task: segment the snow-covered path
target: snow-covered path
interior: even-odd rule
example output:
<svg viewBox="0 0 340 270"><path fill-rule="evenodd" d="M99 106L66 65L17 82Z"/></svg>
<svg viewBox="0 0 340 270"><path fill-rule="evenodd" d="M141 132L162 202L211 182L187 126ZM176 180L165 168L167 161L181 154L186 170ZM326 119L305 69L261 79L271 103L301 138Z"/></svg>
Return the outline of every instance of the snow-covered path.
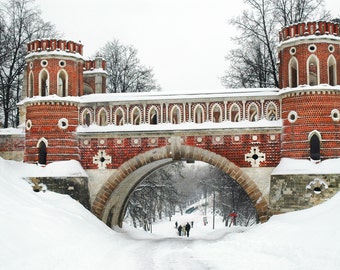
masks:
<svg viewBox="0 0 340 270"><path fill-rule="evenodd" d="M30 168L19 163L9 162L0 158L0 270L78 270L100 270L104 269L137 270L227 269L248 270L270 270L274 269L287 270L317 270L321 269L340 270L340 211L338 211L340 203L340 193L324 204L310 209L272 217L267 223L249 228L225 228L220 220L216 220L216 229L212 230L211 215L207 226L203 226L202 217L199 213L173 217L171 221L165 221L153 225L153 233L148 233L126 226L116 231L111 230L77 202L68 196L49 192L35 193L27 182L19 178ZM174 224L176 220L184 224L193 220L194 225L189 238L178 236Z"/></svg>

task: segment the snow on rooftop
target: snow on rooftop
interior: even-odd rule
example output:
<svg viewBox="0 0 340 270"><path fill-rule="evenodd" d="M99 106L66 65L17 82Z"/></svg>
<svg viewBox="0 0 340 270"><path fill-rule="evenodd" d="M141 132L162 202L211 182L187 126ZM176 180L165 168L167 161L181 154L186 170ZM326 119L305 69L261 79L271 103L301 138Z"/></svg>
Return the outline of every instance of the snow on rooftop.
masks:
<svg viewBox="0 0 340 270"><path fill-rule="evenodd" d="M340 174L340 158L323 160L323 161L316 163L315 161L307 160L296 159L286 158L282 158L278 166L273 170L272 175L279 175L302 174Z"/></svg>

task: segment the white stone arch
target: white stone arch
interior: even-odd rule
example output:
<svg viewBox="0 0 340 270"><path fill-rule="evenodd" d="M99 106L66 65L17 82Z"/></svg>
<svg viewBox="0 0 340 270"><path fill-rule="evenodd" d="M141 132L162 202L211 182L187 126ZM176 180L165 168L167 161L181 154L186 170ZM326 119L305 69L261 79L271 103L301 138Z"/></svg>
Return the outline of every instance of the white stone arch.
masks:
<svg viewBox="0 0 340 270"><path fill-rule="evenodd" d="M258 104L254 103L256 102L251 102L248 107L248 121L253 122L258 121L259 119L259 109Z"/></svg>
<svg viewBox="0 0 340 270"><path fill-rule="evenodd" d="M104 108L100 108L100 110L98 112L97 118L97 122L99 126L106 126L108 123L109 116L108 115L108 111Z"/></svg>
<svg viewBox="0 0 340 270"><path fill-rule="evenodd" d="M237 103L233 103L230 107L229 112L230 119L228 119L232 122L237 122L241 121L241 111L240 107Z"/></svg>
<svg viewBox="0 0 340 270"><path fill-rule="evenodd" d="M46 138L42 137L38 140L38 141L36 145L36 147L39 147L40 143L43 142L45 143L46 147L48 147L48 140Z"/></svg>
<svg viewBox="0 0 340 270"><path fill-rule="evenodd" d="M82 125L87 126L91 125L93 121L93 115L90 109L89 108L85 108L82 113L81 116L81 121Z"/></svg>
<svg viewBox="0 0 340 270"><path fill-rule="evenodd" d="M320 84L320 77L319 64L319 60L317 56L313 54L308 57L307 62L307 84L311 86Z"/></svg>
<svg viewBox="0 0 340 270"><path fill-rule="evenodd" d="M289 62L288 66L289 82L289 87L297 87L299 84L299 76L298 61L296 57L292 57Z"/></svg>
<svg viewBox="0 0 340 270"><path fill-rule="evenodd" d="M140 125L141 123L141 117L142 113L140 108L137 106L135 106L131 111L131 115L130 120L131 118L131 124L136 125Z"/></svg>
<svg viewBox="0 0 340 270"><path fill-rule="evenodd" d="M68 95L68 74L66 70L62 69L58 71L57 78L57 95L63 97L69 96Z"/></svg>
<svg viewBox="0 0 340 270"><path fill-rule="evenodd" d="M114 117L114 121L115 125L120 126L125 124L125 112L123 108L119 107L118 107L115 112Z"/></svg>
<svg viewBox="0 0 340 270"><path fill-rule="evenodd" d="M337 84L337 69L336 60L334 56L332 55L331 54L328 58L327 63L328 84L332 86L338 85Z"/></svg>
<svg viewBox="0 0 340 270"><path fill-rule="evenodd" d="M205 121L205 113L204 113L205 111L202 105L200 104L196 104L196 106L194 108L193 113L194 119L193 119L195 123L204 123Z"/></svg>
<svg viewBox="0 0 340 270"><path fill-rule="evenodd" d="M170 122L173 124L181 124L181 111L179 106L178 105L174 105L171 109L170 114Z"/></svg>
<svg viewBox="0 0 340 270"><path fill-rule="evenodd" d="M157 107L158 106L153 105L149 108L148 113L148 123L151 124L155 125L158 124L159 120L159 111Z"/></svg>
<svg viewBox="0 0 340 270"><path fill-rule="evenodd" d="M271 101L266 105L265 112L265 116L267 120L273 121L278 120L278 108L276 104L274 104L276 103Z"/></svg>
<svg viewBox="0 0 340 270"><path fill-rule="evenodd" d="M31 98L32 97L34 96L34 75L33 71L31 71L29 72L28 81L28 88L27 97Z"/></svg>
<svg viewBox="0 0 340 270"><path fill-rule="evenodd" d="M49 94L49 73L47 69L45 68L41 70L39 74L39 95L42 96L48 96Z"/></svg>
<svg viewBox="0 0 340 270"><path fill-rule="evenodd" d="M222 122L222 106L221 108L220 104L217 103L213 105L211 109L211 113L210 117L212 122Z"/></svg>

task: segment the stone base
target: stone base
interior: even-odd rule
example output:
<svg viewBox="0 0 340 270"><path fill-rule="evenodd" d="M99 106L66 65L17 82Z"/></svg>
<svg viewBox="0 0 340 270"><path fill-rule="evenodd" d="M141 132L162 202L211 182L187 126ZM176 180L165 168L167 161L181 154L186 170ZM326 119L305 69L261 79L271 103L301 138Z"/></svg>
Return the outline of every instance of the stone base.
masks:
<svg viewBox="0 0 340 270"><path fill-rule="evenodd" d="M271 185L269 199L270 210L271 214L278 214L309 208L319 204L334 196L340 189L340 175L336 174L317 174L313 175L303 174L294 174L290 175L271 175Z"/></svg>

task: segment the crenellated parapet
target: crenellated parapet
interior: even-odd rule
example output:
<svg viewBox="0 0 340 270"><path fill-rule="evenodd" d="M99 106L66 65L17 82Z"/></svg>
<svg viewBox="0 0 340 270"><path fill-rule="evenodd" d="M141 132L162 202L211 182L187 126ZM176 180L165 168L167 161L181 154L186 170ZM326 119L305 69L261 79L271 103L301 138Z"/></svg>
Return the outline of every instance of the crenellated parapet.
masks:
<svg viewBox="0 0 340 270"><path fill-rule="evenodd" d="M27 44L27 49L28 53L47 51L58 51L70 53L78 53L83 56L83 45L79 43L77 43L73 41L69 41L57 39L44 39L42 40L35 40Z"/></svg>
<svg viewBox="0 0 340 270"><path fill-rule="evenodd" d="M339 24L334 22L319 21L315 21L313 22L303 22L291 25L288 26L283 28L279 33L279 40L280 42L288 40L294 37L299 37L315 35L329 35L338 36L340 35L340 31Z"/></svg>

